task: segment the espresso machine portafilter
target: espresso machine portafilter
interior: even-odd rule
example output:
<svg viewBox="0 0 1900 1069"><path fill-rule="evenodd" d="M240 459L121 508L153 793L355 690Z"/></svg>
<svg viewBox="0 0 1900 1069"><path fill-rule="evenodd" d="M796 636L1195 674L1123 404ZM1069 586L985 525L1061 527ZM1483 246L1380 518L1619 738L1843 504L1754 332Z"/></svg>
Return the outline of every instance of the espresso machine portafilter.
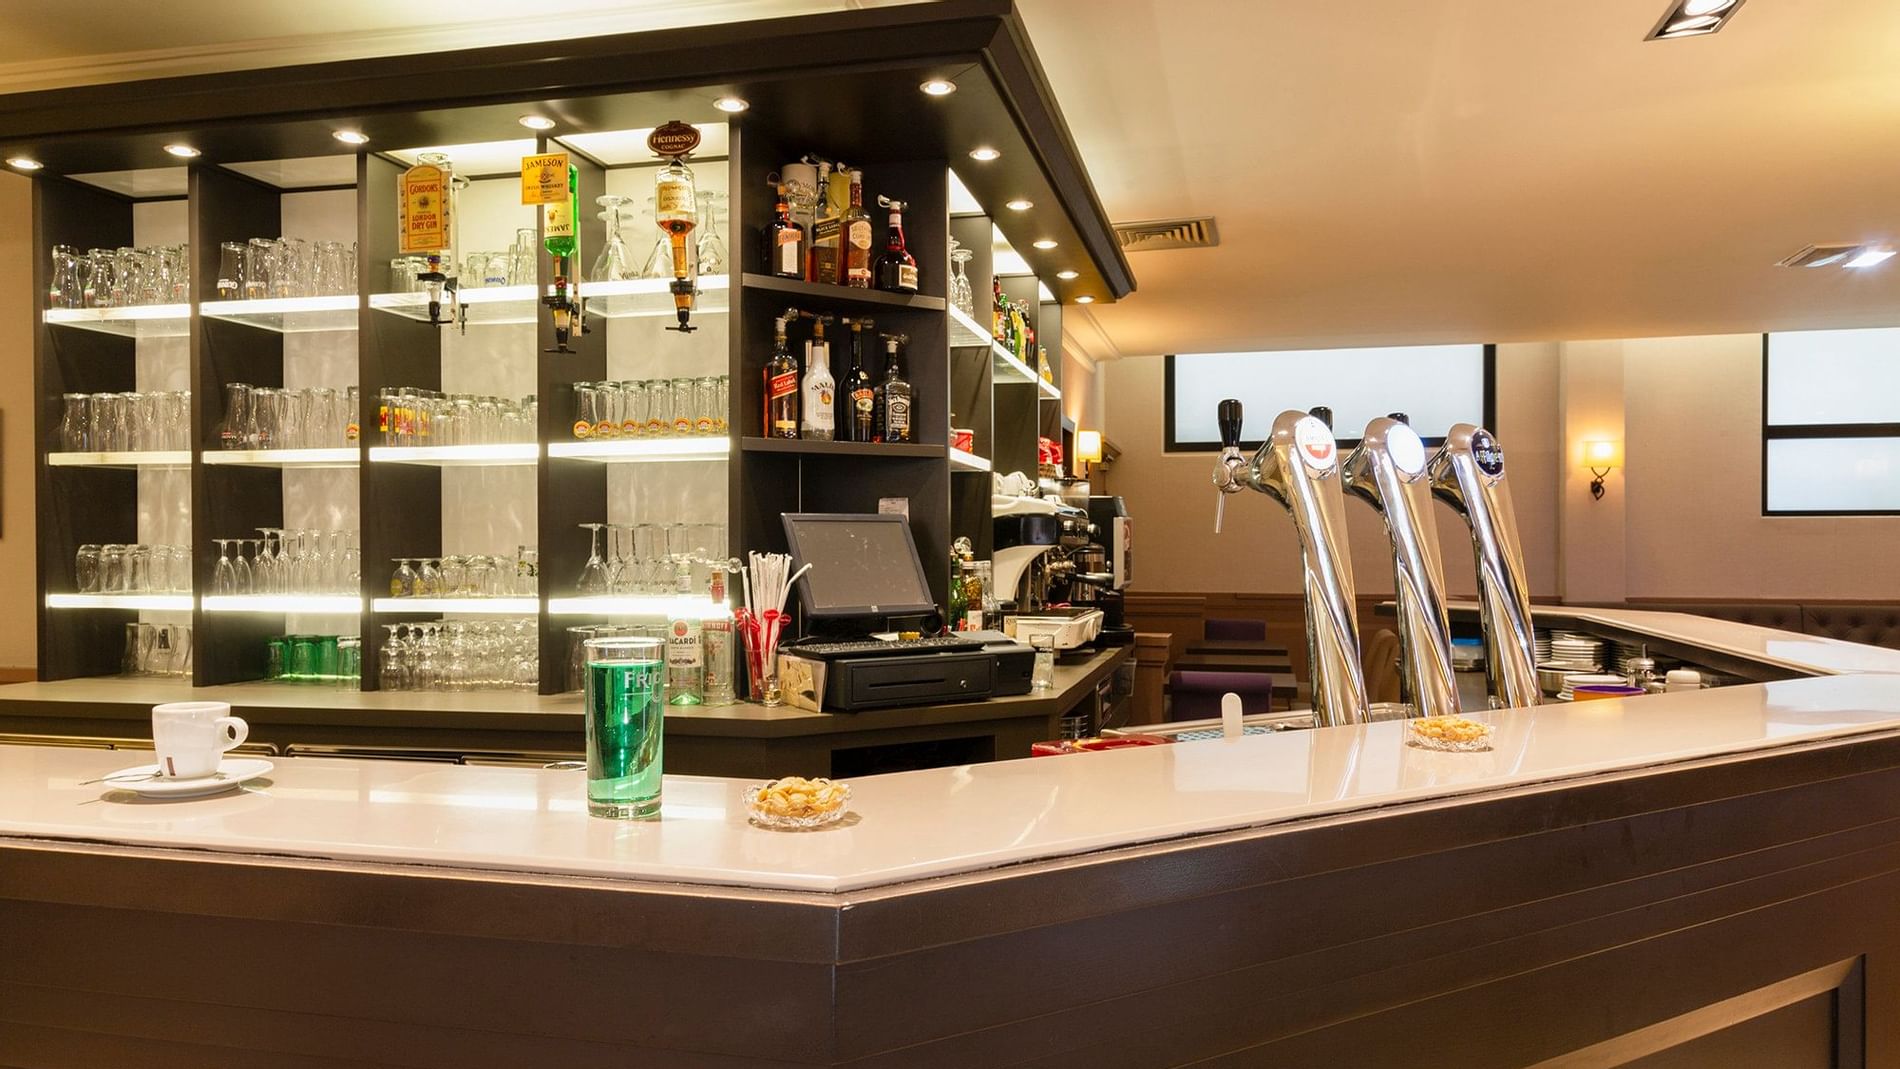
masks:
<svg viewBox="0 0 1900 1069"><path fill-rule="evenodd" d="M1274 422L1272 431L1250 460L1240 454L1242 407L1237 399L1222 400L1218 412L1223 447L1212 476L1220 496L1215 528L1219 532L1226 496L1250 487L1280 503L1291 515L1301 544L1306 623L1314 709L1319 726L1338 726L1365 722L1368 706L1362 667L1337 444L1321 418L1297 411L1283 412Z"/></svg>
<svg viewBox="0 0 1900 1069"><path fill-rule="evenodd" d="M1501 448L1487 429L1463 423L1452 426L1442 447L1429 462L1434 494L1465 519L1471 533L1484 635L1486 669L1493 704L1502 708L1538 705L1541 695L1536 679L1534 634L1524 566Z"/></svg>
<svg viewBox="0 0 1900 1069"><path fill-rule="evenodd" d="M1432 509L1432 488L1426 446L1400 413L1370 421L1357 448L1342 462L1344 489L1369 503L1383 518L1393 554L1398 628L1401 641L1402 669L1409 697L1420 716L1456 715L1460 707L1451 654L1442 561Z"/></svg>

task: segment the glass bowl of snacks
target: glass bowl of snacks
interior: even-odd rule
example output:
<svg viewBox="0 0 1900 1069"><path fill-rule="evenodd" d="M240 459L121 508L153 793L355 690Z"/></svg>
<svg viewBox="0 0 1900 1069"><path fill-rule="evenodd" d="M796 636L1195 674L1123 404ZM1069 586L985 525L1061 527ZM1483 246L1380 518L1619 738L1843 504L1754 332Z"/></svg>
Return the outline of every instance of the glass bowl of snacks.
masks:
<svg viewBox="0 0 1900 1069"><path fill-rule="evenodd" d="M1425 749L1450 752L1478 752L1488 750L1493 730L1491 726L1463 716L1449 715L1404 720L1406 740L1409 745Z"/></svg>
<svg viewBox="0 0 1900 1069"><path fill-rule="evenodd" d="M750 821L760 827L785 830L809 830L833 824L844 817L851 792L850 785L823 778L784 777L769 783L751 784L744 788L742 794Z"/></svg>

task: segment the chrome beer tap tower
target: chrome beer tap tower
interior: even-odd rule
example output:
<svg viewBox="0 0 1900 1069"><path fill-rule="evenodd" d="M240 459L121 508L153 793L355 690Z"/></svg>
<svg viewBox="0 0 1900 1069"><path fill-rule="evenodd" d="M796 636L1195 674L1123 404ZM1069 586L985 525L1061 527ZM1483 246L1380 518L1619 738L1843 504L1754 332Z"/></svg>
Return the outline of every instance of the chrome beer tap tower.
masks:
<svg viewBox="0 0 1900 1069"><path fill-rule="evenodd" d="M1212 476L1221 498L1215 529L1219 531L1225 496L1250 488L1266 494L1289 510L1301 544L1313 707L1319 727L1364 723L1368 708L1360 650L1337 445L1324 420L1300 411L1285 411L1274 422L1271 433L1249 461L1240 452L1242 410L1239 400L1222 400L1218 412L1223 447Z"/></svg>
<svg viewBox="0 0 1900 1069"><path fill-rule="evenodd" d="M1434 494L1464 518L1471 533L1485 643L1485 665L1494 707L1522 707L1538 705L1541 695L1536 679L1534 634L1524 567L1501 447L1486 429L1463 423L1454 425L1429 465Z"/></svg>
<svg viewBox="0 0 1900 1069"><path fill-rule="evenodd" d="M1454 715L1461 708L1452 664L1442 560L1432 512L1432 487L1425 444L1400 413L1370 421L1359 444L1342 464L1345 491L1369 503L1382 516L1391 546L1395 576L1395 598L1406 694L1420 716Z"/></svg>

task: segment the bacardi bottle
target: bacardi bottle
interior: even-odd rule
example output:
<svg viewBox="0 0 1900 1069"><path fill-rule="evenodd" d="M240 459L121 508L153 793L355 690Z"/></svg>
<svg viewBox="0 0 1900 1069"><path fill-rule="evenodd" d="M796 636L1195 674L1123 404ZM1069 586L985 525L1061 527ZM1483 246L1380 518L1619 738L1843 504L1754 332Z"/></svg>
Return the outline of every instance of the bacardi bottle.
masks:
<svg viewBox="0 0 1900 1069"><path fill-rule="evenodd" d="M789 313L775 321L774 350L763 371L764 415L761 432L768 437L797 439L799 427L799 368L786 343L787 321L796 313Z"/></svg>
<svg viewBox="0 0 1900 1069"><path fill-rule="evenodd" d="M882 425L879 429L881 440L888 443L909 443L913 441L913 386L903 375L900 343L903 339L898 335L886 335L886 364L883 381L878 388L878 397L882 418Z"/></svg>
<svg viewBox="0 0 1900 1069"><path fill-rule="evenodd" d="M862 204L862 171L852 170L849 174L849 204L841 221L840 274L837 281L852 288L870 288L873 280L873 226L871 217Z"/></svg>
<svg viewBox="0 0 1900 1069"><path fill-rule="evenodd" d="M807 344L806 369L801 390L800 437L812 440L830 441L835 438L835 382L828 366L828 344L824 337L824 317L815 320L813 337Z"/></svg>
<svg viewBox="0 0 1900 1069"><path fill-rule="evenodd" d="M884 249L877 257L874 270L876 289L913 295L920 289L916 259L907 250L902 218L906 203L880 195L877 202L889 211Z"/></svg>
<svg viewBox="0 0 1900 1069"><path fill-rule="evenodd" d="M702 640L702 627L697 608L690 602L681 602L682 610L675 613L668 626L666 645L666 696L669 705L697 706L703 704L704 670L705 661Z"/></svg>

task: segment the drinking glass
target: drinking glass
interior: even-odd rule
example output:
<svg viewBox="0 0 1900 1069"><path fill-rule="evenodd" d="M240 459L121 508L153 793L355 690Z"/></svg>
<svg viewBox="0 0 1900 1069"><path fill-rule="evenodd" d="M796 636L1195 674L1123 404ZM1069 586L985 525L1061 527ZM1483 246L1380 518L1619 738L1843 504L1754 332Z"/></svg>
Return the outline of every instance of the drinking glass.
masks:
<svg viewBox="0 0 1900 1069"><path fill-rule="evenodd" d="M278 272L277 263L278 246L276 242L267 238L251 238L246 243L241 275L243 293L246 299L263 299L272 296L275 288L275 279Z"/></svg>
<svg viewBox="0 0 1900 1069"><path fill-rule="evenodd" d="M663 713L665 706L663 643L651 638L587 638L583 644L586 669L584 679L588 808L591 815L616 819L657 820L661 810L663 739Z"/></svg>
<svg viewBox="0 0 1900 1069"><path fill-rule="evenodd" d="M517 228L515 240L509 251L510 262L509 275L510 285L538 285L538 256L540 244L537 228Z"/></svg>
<svg viewBox="0 0 1900 1069"><path fill-rule="evenodd" d="M599 402L597 384L588 382L577 382L572 385L575 401L575 412L571 435L578 440L591 439L598 412Z"/></svg>
<svg viewBox="0 0 1900 1069"><path fill-rule="evenodd" d="M620 438L624 419L626 397L619 382L604 381L595 384L597 393L596 408L597 419L594 428L594 438L604 440Z"/></svg>
<svg viewBox="0 0 1900 1069"><path fill-rule="evenodd" d="M232 596L238 593L236 568L230 557L231 539L213 539L220 555L214 567L213 586L212 593L216 596Z"/></svg>
<svg viewBox="0 0 1900 1069"><path fill-rule="evenodd" d="M62 395L63 405L60 427L61 450L71 452L86 452L89 439L89 395L82 393L68 393Z"/></svg>
<svg viewBox="0 0 1900 1069"><path fill-rule="evenodd" d="M104 307L110 305L116 261L112 250L94 248L87 251L85 260L81 266L84 275L83 298L86 307Z"/></svg>
<svg viewBox="0 0 1900 1069"><path fill-rule="evenodd" d="M652 402L651 393L644 382L626 381L619 383L619 428L621 437L631 439L644 437L648 408Z"/></svg>
<svg viewBox="0 0 1900 1069"><path fill-rule="evenodd" d="M715 434L723 436L729 432L728 414L729 410L729 376L722 375L715 378L715 399L713 408L715 425Z"/></svg>
<svg viewBox="0 0 1900 1069"><path fill-rule="evenodd" d="M52 271L49 279L48 308L66 308L83 306L83 284L81 278L80 257L77 249L67 245L56 245L51 249Z"/></svg>
<svg viewBox="0 0 1900 1069"><path fill-rule="evenodd" d="M577 584L578 592L584 596L603 595L610 592L608 568L600 553L600 531L606 525L598 523L585 523L578 525L590 531L591 542L589 559L585 563Z"/></svg>
<svg viewBox="0 0 1900 1069"><path fill-rule="evenodd" d="M726 197L725 192L709 191L700 194L698 199L699 217L696 228L698 269L699 274L717 274L726 271L727 248L720 220L722 213L720 206Z"/></svg>
<svg viewBox="0 0 1900 1069"><path fill-rule="evenodd" d="M665 381L665 386L669 399L669 409L672 420L670 430L674 436L690 436L694 431L694 380L687 378L677 378Z"/></svg>
<svg viewBox="0 0 1900 1069"><path fill-rule="evenodd" d="M256 559L259 540L255 539L236 539L238 548L233 564L235 575L235 593L245 595L257 592L255 584L255 571L252 561ZM252 556L251 560L246 559L245 548L248 544L251 548Z"/></svg>
<svg viewBox="0 0 1900 1069"><path fill-rule="evenodd" d="M440 578L443 597L461 597L469 594L469 574L471 558L458 555L449 555L441 558L441 569Z"/></svg>
<svg viewBox="0 0 1900 1069"><path fill-rule="evenodd" d="M515 575L514 592L516 596L534 597L538 596L538 547L522 545L517 547L514 575Z"/></svg>
<svg viewBox="0 0 1900 1069"><path fill-rule="evenodd" d="M101 592L101 546L97 544L86 544L79 546L75 556L75 588L78 593L91 594Z"/></svg>
<svg viewBox="0 0 1900 1069"><path fill-rule="evenodd" d="M951 298L953 305L966 315L974 319L974 298L971 283L966 273L966 265L974 258L974 251L966 248L960 248L953 237L950 241L951 251L950 256L955 268L951 281Z"/></svg>
<svg viewBox="0 0 1900 1069"><path fill-rule="evenodd" d="M608 194L596 197L596 203L604 209L598 216L606 223L607 238L589 276L592 281L618 281L635 277L632 257L623 239L621 230L623 206L629 201L628 197Z"/></svg>
<svg viewBox="0 0 1900 1069"><path fill-rule="evenodd" d="M220 247L220 262L218 278L216 283L218 300L236 300L243 296L244 267L247 245L242 242L221 242Z"/></svg>
<svg viewBox="0 0 1900 1069"><path fill-rule="evenodd" d="M718 379L710 376L692 380L691 386L692 392L693 434L705 436L715 434L718 428Z"/></svg>

